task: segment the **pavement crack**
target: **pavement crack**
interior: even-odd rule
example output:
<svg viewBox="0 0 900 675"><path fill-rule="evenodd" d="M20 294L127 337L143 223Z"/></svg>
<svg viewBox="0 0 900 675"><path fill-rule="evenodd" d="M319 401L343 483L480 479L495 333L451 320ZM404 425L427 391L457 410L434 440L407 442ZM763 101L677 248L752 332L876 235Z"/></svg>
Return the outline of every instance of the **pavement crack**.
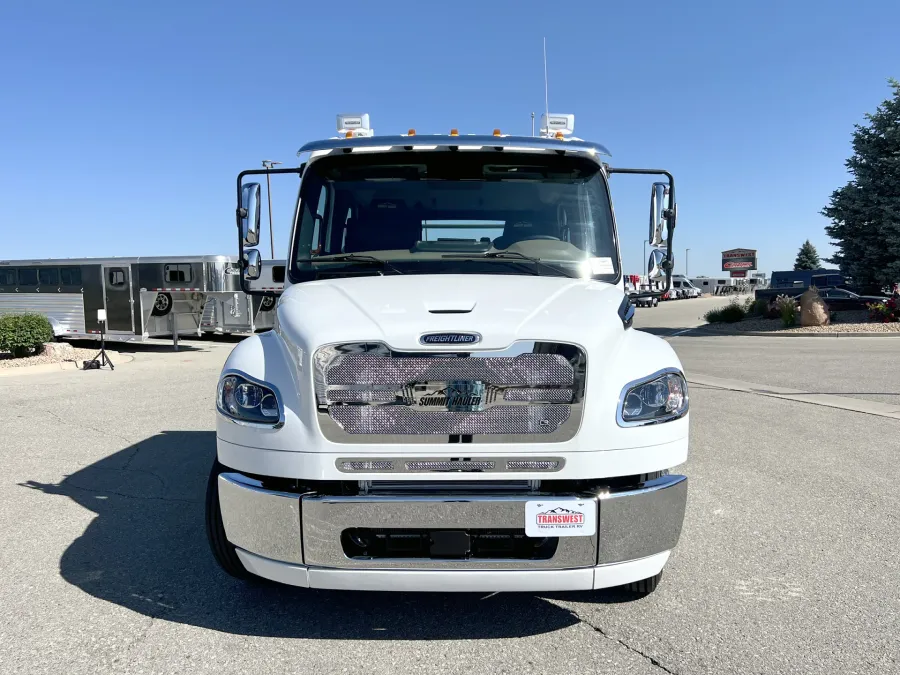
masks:
<svg viewBox="0 0 900 675"><path fill-rule="evenodd" d="M124 436L112 432L107 429L99 428L80 422L65 419L58 414L51 410L41 409L39 412L46 414L63 424L90 431L124 441L131 445L132 440Z"/></svg>
<svg viewBox="0 0 900 675"><path fill-rule="evenodd" d="M599 626L593 624L581 616L575 610L569 609L567 610L579 621L592 629L607 639L616 642L630 652L641 657L663 672L673 675L678 675L678 672L673 670L662 664L659 660L639 649L628 644L624 641L612 635Z"/></svg>

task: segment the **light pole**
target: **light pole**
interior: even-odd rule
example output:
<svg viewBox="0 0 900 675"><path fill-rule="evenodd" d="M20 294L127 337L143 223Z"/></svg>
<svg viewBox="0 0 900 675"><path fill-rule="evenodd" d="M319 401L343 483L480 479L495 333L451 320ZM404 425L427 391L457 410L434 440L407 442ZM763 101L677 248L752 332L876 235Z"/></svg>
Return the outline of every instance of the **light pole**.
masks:
<svg viewBox="0 0 900 675"><path fill-rule="evenodd" d="M690 248L686 248L685 269L685 277L689 277L689 269L688 265L689 259L689 254Z"/></svg>
<svg viewBox="0 0 900 675"><path fill-rule="evenodd" d="M270 238L271 255L271 259L275 260L274 251L274 240L273 229L272 208L271 193L270 174L266 173L267 185L268 210L269 214ZM263 168L270 170L276 165L281 164L281 162L269 160L263 160L262 163Z"/></svg>

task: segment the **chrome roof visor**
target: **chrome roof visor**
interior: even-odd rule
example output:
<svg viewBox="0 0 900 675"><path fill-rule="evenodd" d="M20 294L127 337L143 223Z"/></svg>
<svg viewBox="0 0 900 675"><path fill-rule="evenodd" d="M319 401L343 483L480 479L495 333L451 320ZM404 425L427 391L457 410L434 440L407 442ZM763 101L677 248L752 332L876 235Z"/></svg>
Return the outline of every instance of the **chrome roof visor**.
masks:
<svg viewBox="0 0 900 675"><path fill-rule="evenodd" d="M611 156L609 150L601 144L577 139L564 140L553 138L522 136L464 135L455 136L443 135L420 135L410 136L384 136L324 139L308 143L301 147L297 154L314 153L321 156L337 150L346 153L359 152L393 152L444 150L455 149L461 151L494 149L498 151L508 150L516 152L564 152L599 158L600 155Z"/></svg>

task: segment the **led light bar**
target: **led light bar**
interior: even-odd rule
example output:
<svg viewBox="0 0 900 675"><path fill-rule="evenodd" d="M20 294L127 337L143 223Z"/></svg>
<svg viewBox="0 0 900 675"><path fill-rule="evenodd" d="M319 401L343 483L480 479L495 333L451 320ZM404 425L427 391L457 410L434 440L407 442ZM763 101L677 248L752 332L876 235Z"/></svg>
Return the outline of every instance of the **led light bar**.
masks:
<svg viewBox="0 0 900 675"><path fill-rule="evenodd" d="M511 460L506 462L506 466L507 470L527 470L548 471L557 470L561 464L558 460Z"/></svg>
<svg viewBox="0 0 900 675"><path fill-rule="evenodd" d="M381 460L374 461L343 461L340 468L344 471L392 471L394 467L393 461Z"/></svg>
<svg viewBox="0 0 900 675"><path fill-rule="evenodd" d="M448 460L440 460L436 461L413 461L405 463L407 471L488 471L494 469L496 463L492 461L470 461Z"/></svg>

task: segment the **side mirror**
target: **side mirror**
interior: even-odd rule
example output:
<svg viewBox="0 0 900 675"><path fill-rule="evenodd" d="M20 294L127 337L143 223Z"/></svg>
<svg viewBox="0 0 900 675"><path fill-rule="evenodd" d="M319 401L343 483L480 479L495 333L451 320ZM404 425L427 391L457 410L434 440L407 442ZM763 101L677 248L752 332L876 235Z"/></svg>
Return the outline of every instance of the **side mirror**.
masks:
<svg viewBox="0 0 900 675"><path fill-rule="evenodd" d="M260 199L261 189L259 183L248 183L242 186L241 195L241 203L238 211L238 215L244 246L254 246L259 243L260 225Z"/></svg>
<svg viewBox="0 0 900 675"><path fill-rule="evenodd" d="M664 232L667 225L665 215L664 216L667 206L669 188L666 183L657 182L653 184L651 192L651 199L648 240L651 245L659 245L664 243L667 232Z"/></svg>
<svg viewBox="0 0 900 675"><path fill-rule="evenodd" d="M665 276L664 264L666 256L663 250L659 249L652 249L650 255L648 262L647 273L649 279L653 280L661 278Z"/></svg>
<svg viewBox="0 0 900 675"><path fill-rule="evenodd" d="M259 251L255 249L244 250L243 263L243 278L248 281L258 280L261 273L261 257Z"/></svg>

